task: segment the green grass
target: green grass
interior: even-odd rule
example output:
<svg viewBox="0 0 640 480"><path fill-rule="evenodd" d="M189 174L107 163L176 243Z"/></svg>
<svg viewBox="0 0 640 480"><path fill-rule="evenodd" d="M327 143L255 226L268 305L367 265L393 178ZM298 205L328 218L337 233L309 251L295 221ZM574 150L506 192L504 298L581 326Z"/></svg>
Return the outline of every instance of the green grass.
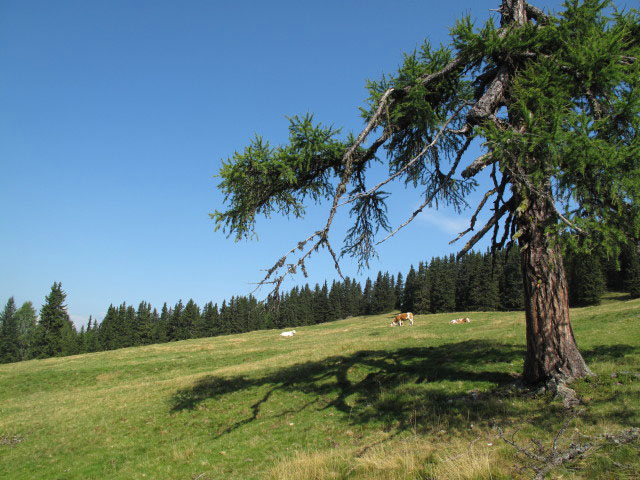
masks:
<svg viewBox="0 0 640 480"><path fill-rule="evenodd" d="M454 314L416 316L415 327L389 328L390 315L352 318L324 325L298 328L295 338L282 338L273 330L0 366L0 479L158 479L367 478L530 478L532 471L521 469L526 462L497 437L496 425L524 446L534 437L548 447L567 415L560 402L547 395L526 396L508 388L522 371L524 348L524 317L523 313L462 312ZM640 301L613 294L603 300L603 305L572 310L572 320L579 347L597 377L573 384L585 408L561 438L560 445L640 425L640 381L633 373L640 373ZM621 446L604 446L587 457L552 471L551 478L638 478L640 474L639 446L637 442ZM472 324L448 325L448 320L463 315L472 317Z"/></svg>

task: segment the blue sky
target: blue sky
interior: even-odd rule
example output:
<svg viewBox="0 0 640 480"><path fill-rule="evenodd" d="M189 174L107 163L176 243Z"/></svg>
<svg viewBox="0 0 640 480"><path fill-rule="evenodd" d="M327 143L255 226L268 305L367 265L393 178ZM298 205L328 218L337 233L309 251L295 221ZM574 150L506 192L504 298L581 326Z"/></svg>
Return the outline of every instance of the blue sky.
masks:
<svg viewBox="0 0 640 480"><path fill-rule="evenodd" d="M258 222L259 241L236 243L216 231L207 213L223 208L215 177L222 160L242 149L256 132L275 144L287 139L287 116L312 112L319 121L356 132L363 126L357 110L366 97L365 81L396 70L403 56L429 38L434 45L448 40L448 28L467 11L478 22L485 21L499 0L404 1L246 2L137 0L0 1L0 303L13 296L18 304L31 299L38 310L54 281L62 282L71 316L79 326L91 315L100 319L110 304L150 302L157 307L192 298L200 305L250 293L263 272L300 239L325 224L327 206L312 207L303 222L278 218ZM459 216L444 210L427 212L381 247L370 271L359 274L353 261L344 260L343 273L361 279L379 271L406 272L410 264L455 251L448 243L465 224L472 212ZM402 222L420 202L419 194L396 184L397 195L391 199L389 215L394 225ZM330 281L337 277L328 254L320 251L309 264L310 279L296 278L296 283ZM333 242L339 245L349 219L344 213L337 217ZM534 2L541 8L560 9L560 1Z"/></svg>

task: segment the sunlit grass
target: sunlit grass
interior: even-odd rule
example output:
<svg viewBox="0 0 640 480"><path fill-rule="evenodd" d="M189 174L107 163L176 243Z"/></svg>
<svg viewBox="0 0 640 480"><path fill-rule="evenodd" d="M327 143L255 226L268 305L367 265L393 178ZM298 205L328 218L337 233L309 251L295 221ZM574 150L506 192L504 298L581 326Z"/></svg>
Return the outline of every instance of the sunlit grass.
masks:
<svg viewBox="0 0 640 480"><path fill-rule="evenodd" d="M389 328L390 315L351 318L323 325L296 328L298 335L284 339L271 330L0 366L0 478L119 479L295 478L309 479L529 478L532 471L521 470L523 461L496 434L496 424L526 444L533 437L548 445L564 421L562 403L545 395L526 397L508 388L522 370L524 350L524 315L520 312L463 312L416 317L415 327ZM640 301L613 294L599 306L572 310L572 319L579 346L597 377L574 384L586 411L571 422L571 431L590 436L640 425L640 333ZM610 478L638 475L638 443L611 450L602 449L570 468L559 469L563 478L602 478L602 472L620 472ZM462 315L472 317L471 324L451 325L447 322Z"/></svg>

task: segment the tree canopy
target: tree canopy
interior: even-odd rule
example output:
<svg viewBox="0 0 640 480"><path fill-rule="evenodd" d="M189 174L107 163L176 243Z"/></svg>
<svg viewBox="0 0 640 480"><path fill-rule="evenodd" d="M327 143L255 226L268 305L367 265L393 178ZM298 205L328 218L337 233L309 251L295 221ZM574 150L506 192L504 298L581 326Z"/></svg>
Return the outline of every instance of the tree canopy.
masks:
<svg viewBox="0 0 640 480"><path fill-rule="evenodd" d="M640 24L637 10L620 12L607 0L567 0L561 14L548 14L522 0L502 0L499 10L499 26L493 18L477 29L466 16L451 29L451 44L434 49L428 42L405 58L397 73L367 83L370 98L362 113L367 126L357 135L340 136L340 130L314 123L312 115L290 118L289 144L273 147L259 136L224 162L219 174L228 209L212 213L217 226L236 239L252 237L257 216L278 213L300 217L305 214L305 201L328 200L330 205L326 224L295 245L269 269L263 283L273 283L276 294L285 276L304 269L307 258L321 247L327 248L340 272L337 254L328 237L337 208L348 204L353 221L340 254L354 256L365 266L375 252L375 245L395 234L426 208L443 204L463 209L470 191L482 187L483 196L474 209L469 227L458 238L468 236L458 255L468 252L484 235L491 235L493 249L517 242L522 252L528 332L528 354L525 375L532 382L554 377L572 379L589 373L577 350L569 322L565 275L558 240L584 250L616 248L628 238L638 238L640 231L640 144L637 133L640 120ZM401 224L393 228L386 217L386 187L395 179L422 191L423 203ZM366 183L368 166L385 155L389 176L373 186ZM480 143L485 152L475 159L466 155L473 141ZM484 168L490 171L491 185L480 185L475 178ZM488 222L477 229L476 221L483 208L491 212ZM379 240L381 230L388 234Z"/></svg>
<svg viewBox="0 0 640 480"><path fill-rule="evenodd" d="M637 201L640 187L637 132L639 119L638 12L605 12L609 1L565 1L563 14L552 16L522 2L529 18L519 24L504 16L499 28L492 19L476 30L468 16L460 20L451 31L451 44L435 49L427 42L418 50L406 55L398 73L368 83L369 104L362 112L367 125L358 137L340 138L340 129L314 124L312 115L290 117L289 144L274 147L259 137L222 164L220 187L230 208L212 214L217 226L238 239L252 237L256 216L277 213L299 217L305 215L305 200L327 199L334 202L325 228L313 233L305 242L314 241L295 264L302 267L307 253L320 245L331 249L327 235L337 206L349 204L354 221L341 251L366 263L373 255L377 232L391 229L386 217L383 187L396 178L423 190L424 203L408 218L408 222L428 206L440 203L462 208L469 191L477 187L474 177L484 168L491 168L494 185L487 190L465 235L474 230L478 211L489 206L494 212L489 222L474 235L460 252L466 252L491 229L496 246L519 236L516 217L525 209L526 195L542 188L556 211L550 229L570 231L567 238L587 246L611 240L613 244L628 234L638 236L640 212ZM390 177L373 187L365 184L367 167L382 153L387 157ZM481 142L487 153L476 159L463 156L474 138ZM375 130L380 135L367 147L363 146L365 138ZM513 197L510 186L518 186L520 196ZM509 2L503 2L502 11L507 12Z"/></svg>

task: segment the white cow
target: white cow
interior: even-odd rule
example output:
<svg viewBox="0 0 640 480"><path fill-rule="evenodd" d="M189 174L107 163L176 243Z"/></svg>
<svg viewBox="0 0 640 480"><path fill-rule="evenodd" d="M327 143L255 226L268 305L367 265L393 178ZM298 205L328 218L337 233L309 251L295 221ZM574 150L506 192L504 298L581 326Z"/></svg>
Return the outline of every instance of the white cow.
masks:
<svg viewBox="0 0 640 480"><path fill-rule="evenodd" d="M448 323L452 324L456 324L469 323L471 322L471 319L467 317L463 317L465 318L460 318L452 320Z"/></svg>
<svg viewBox="0 0 640 480"><path fill-rule="evenodd" d="M294 330L290 331L286 331L281 333L280 336L287 337L291 337L297 332Z"/></svg>

